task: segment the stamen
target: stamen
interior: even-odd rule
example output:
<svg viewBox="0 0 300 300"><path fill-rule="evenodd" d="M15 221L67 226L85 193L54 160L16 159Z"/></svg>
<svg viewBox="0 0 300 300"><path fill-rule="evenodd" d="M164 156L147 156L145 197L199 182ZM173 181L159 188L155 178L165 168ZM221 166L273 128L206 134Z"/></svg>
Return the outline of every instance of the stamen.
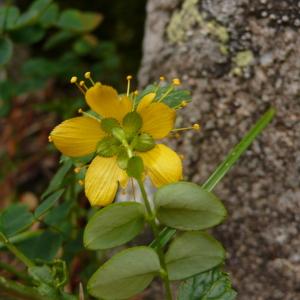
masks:
<svg viewBox="0 0 300 300"><path fill-rule="evenodd" d="M87 117L89 117L96 120L96 121L101 122L101 118L99 117L97 117L89 113L83 111L81 107L80 109L79 107L78 112L79 113Z"/></svg>
<svg viewBox="0 0 300 300"><path fill-rule="evenodd" d="M133 93L133 100L132 111L136 110L135 109L135 104L138 93L139 93L138 90L135 90Z"/></svg>
<svg viewBox="0 0 300 300"><path fill-rule="evenodd" d="M95 83L92 78L91 76L91 72L86 72L84 75L85 78L89 80L91 80L89 81L93 84L91 85L95 85Z"/></svg>
<svg viewBox="0 0 300 300"><path fill-rule="evenodd" d="M86 90L85 91L89 90L88 89L88 88L83 80L81 81L80 81L79 85Z"/></svg>
<svg viewBox="0 0 300 300"><path fill-rule="evenodd" d="M130 92L130 88L132 76L130 75L129 75L126 77L127 81L127 96L129 96Z"/></svg>
<svg viewBox="0 0 300 300"><path fill-rule="evenodd" d="M201 127L200 126L198 123L193 124L191 127L181 128L176 128L172 130L171 131L171 132L175 132L189 130L193 129L194 130L199 131Z"/></svg>
<svg viewBox="0 0 300 300"><path fill-rule="evenodd" d="M88 164L86 165L79 166L75 168L74 169L73 171L77 174L80 173L81 170L88 167L90 165Z"/></svg>
<svg viewBox="0 0 300 300"><path fill-rule="evenodd" d="M188 103L186 101L182 101L181 103L181 107L186 107Z"/></svg>
<svg viewBox="0 0 300 300"><path fill-rule="evenodd" d="M181 103L174 107L174 109L178 109L186 107L188 104L186 101L182 101Z"/></svg>
<svg viewBox="0 0 300 300"><path fill-rule="evenodd" d="M194 130L199 131L201 127L198 123L194 123L196 124L192 124L194 125L192 126Z"/></svg>
<svg viewBox="0 0 300 300"><path fill-rule="evenodd" d="M174 87L174 86L171 85L167 91L163 94L161 98L157 100L158 104L160 101L161 103L164 98L165 98L173 91Z"/></svg>
<svg viewBox="0 0 300 300"><path fill-rule="evenodd" d="M78 183L79 185L83 186L84 185L84 181L83 180L79 180Z"/></svg>
<svg viewBox="0 0 300 300"><path fill-rule="evenodd" d="M181 85L181 82L179 78L174 78L172 81L172 82L174 86L178 86Z"/></svg>
<svg viewBox="0 0 300 300"><path fill-rule="evenodd" d="M78 88L83 94L84 95L85 95L85 91L84 90L78 83L78 78L75 76L74 76L70 79L70 83L73 84L75 84Z"/></svg>
<svg viewBox="0 0 300 300"><path fill-rule="evenodd" d="M163 76L161 76L159 77L160 81L165 81L165 77Z"/></svg>
<svg viewBox="0 0 300 300"><path fill-rule="evenodd" d="M180 159L183 160L185 159L185 156L183 154L179 154Z"/></svg>
<svg viewBox="0 0 300 300"><path fill-rule="evenodd" d="M81 167L76 167L75 169L74 167L74 171L77 175L81 170Z"/></svg>
<svg viewBox="0 0 300 300"><path fill-rule="evenodd" d="M51 136L49 134L48 139L48 140L50 143L54 141L53 140Z"/></svg>

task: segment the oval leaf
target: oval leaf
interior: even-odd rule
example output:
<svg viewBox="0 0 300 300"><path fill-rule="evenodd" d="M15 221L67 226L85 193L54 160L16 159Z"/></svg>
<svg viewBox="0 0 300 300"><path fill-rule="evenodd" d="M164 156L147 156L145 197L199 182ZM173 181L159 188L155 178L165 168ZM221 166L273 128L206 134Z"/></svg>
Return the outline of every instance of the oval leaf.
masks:
<svg viewBox="0 0 300 300"><path fill-rule="evenodd" d="M218 198L213 194L205 190L196 184L188 182L179 182L167 185L166 185L159 189L156 194L154 199L157 212L157 217L162 223L174 228L184 230L200 230L212 227L223 221L226 216L226 209Z"/></svg>
<svg viewBox="0 0 300 300"><path fill-rule="evenodd" d="M18 203L11 205L4 210L0 215L0 231L1 231L8 237L14 236L16 234L22 231L31 226L34 220L32 213L31 213L26 205Z"/></svg>
<svg viewBox="0 0 300 300"><path fill-rule="evenodd" d="M142 247L134 247L120 252L105 263L93 274L88 283L88 291L92 296L104 299L126 299L144 290L149 285L153 278L160 270L160 266L159 259L155 251L149 247L140 246Z"/></svg>
<svg viewBox="0 0 300 300"><path fill-rule="evenodd" d="M120 203L116 203L106 207L97 212L90 220L87 225L84 232L84 244L86 248L94 250L112 248L124 244L132 239L143 229L144 223L144 208L141 203L131 202L124 202Z"/></svg>
<svg viewBox="0 0 300 300"><path fill-rule="evenodd" d="M181 280L210 269L220 264L225 259L225 252L221 244L207 233L201 232L188 232L183 234L172 242L166 254L166 264L170 280Z"/></svg>
<svg viewBox="0 0 300 300"><path fill-rule="evenodd" d="M0 66L5 64L8 63L11 58L13 50L13 45L10 39L9 39L5 37L0 37Z"/></svg>

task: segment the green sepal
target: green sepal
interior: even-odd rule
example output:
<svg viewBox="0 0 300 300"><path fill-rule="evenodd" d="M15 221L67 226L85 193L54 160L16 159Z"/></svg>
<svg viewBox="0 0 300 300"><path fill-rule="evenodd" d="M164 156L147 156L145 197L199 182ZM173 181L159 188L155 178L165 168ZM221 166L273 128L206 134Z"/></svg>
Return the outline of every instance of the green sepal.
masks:
<svg viewBox="0 0 300 300"><path fill-rule="evenodd" d="M112 128L111 132L113 136L114 137L119 141L125 143L126 143L126 137L125 133L123 129L119 127L116 127Z"/></svg>
<svg viewBox="0 0 300 300"><path fill-rule="evenodd" d="M145 152L150 150L154 148L155 146L155 142L151 135L150 135L146 133L142 133L139 135L135 136L133 140L131 146L132 144L133 149L141 152Z"/></svg>
<svg viewBox="0 0 300 300"><path fill-rule="evenodd" d="M120 168L126 170L128 163L129 159L126 149L123 147L122 147L118 154L117 159L117 163Z"/></svg>
<svg viewBox="0 0 300 300"><path fill-rule="evenodd" d="M127 170L126 170L129 177L133 177L139 180L140 178L141 180L143 172L144 170L144 165L143 161L140 157L136 156L134 156L129 159L127 167Z"/></svg>
<svg viewBox="0 0 300 300"><path fill-rule="evenodd" d="M120 146L120 142L114 137L108 136L106 137L105 137L98 143L96 153L100 156L107 157L111 157L117 154Z"/></svg>
<svg viewBox="0 0 300 300"><path fill-rule="evenodd" d="M143 123L141 116L136 112L135 111L127 113L123 120L123 127L128 138L129 137L130 137L138 133L138 132L141 128Z"/></svg>
<svg viewBox="0 0 300 300"><path fill-rule="evenodd" d="M112 118L105 118L101 120L101 128L106 132L110 134L112 133L112 129L116 127L120 127L120 125L118 121L116 119Z"/></svg>

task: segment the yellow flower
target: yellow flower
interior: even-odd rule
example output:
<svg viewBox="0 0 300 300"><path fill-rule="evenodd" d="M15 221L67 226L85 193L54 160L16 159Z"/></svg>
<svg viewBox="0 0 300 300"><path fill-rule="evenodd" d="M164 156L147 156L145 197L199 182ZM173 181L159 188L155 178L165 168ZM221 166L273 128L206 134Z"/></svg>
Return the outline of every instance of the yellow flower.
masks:
<svg viewBox="0 0 300 300"><path fill-rule="evenodd" d="M167 136L173 128L176 115L175 110L162 103L154 101L155 93L150 93L144 96L136 107L133 100L128 96L120 95L111 87L97 83L85 92L85 99L90 108L102 118L98 119L88 115L73 118L65 121L52 130L50 137L57 148L64 154L71 157L79 157L94 153L96 154L86 172L85 183L85 193L92 206L104 206L109 204L114 200L119 184L125 189L128 181L128 176L126 172L126 165L130 156L137 155L141 157L144 163L146 173L156 187L169 183L179 181L182 177L182 163L180 157L173 150L162 144L155 144L153 139L161 139Z"/></svg>

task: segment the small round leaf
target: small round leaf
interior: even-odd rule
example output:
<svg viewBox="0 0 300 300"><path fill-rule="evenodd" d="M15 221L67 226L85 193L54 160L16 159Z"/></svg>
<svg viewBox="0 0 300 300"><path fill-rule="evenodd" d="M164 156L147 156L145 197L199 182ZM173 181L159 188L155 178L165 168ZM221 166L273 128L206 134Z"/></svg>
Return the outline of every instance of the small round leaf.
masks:
<svg viewBox="0 0 300 300"><path fill-rule="evenodd" d="M220 264L225 259L225 252L221 244L207 233L201 232L186 232L174 240L171 244L165 256L167 268L170 280L181 280L210 269Z"/></svg>
<svg viewBox="0 0 300 300"><path fill-rule="evenodd" d="M144 208L141 203L131 202L123 202L121 203L115 203L100 210L91 218L86 227L84 233L84 244L86 248L94 250L112 248L123 244L131 240L143 229L144 223Z"/></svg>
<svg viewBox="0 0 300 300"><path fill-rule="evenodd" d="M139 246L141 247L135 247L121 251L105 263L93 274L88 283L88 291L93 297L104 299L126 299L144 290L150 283L155 275L159 273L160 269L160 265L158 256L154 250L149 247Z"/></svg>
<svg viewBox="0 0 300 300"><path fill-rule="evenodd" d="M157 216L160 221L167 226L182 230L200 230L212 227L223 221L226 216L226 209L220 200L213 194L205 190L196 184L188 182L176 182L178 183L169 184L162 187L156 192L154 200L156 206Z"/></svg>

